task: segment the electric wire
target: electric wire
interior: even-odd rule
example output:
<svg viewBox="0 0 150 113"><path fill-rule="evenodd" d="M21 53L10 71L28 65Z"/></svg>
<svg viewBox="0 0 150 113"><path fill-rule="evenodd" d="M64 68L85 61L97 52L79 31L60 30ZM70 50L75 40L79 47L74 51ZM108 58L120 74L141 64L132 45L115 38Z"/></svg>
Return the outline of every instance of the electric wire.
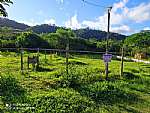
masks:
<svg viewBox="0 0 150 113"><path fill-rule="evenodd" d="M87 1L88 0L82 0L83 2L89 5L98 7L105 8L109 8L103 5L99 5L95 3Z"/></svg>

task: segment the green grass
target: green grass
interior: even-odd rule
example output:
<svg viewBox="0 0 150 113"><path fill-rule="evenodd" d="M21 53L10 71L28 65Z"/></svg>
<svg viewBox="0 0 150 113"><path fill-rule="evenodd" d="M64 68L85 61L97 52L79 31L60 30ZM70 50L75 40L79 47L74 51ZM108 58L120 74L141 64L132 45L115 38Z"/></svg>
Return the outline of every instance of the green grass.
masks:
<svg viewBox="0 0 150 113"><path fill-rule="evenodd" d="M62 54L60 55L47 55L47 60L45 60L45 56L42 54L40 54L40 68L36 71L32 71L32 65L30 70L27 70L27 53L25 53L24 58L24 69L23 74L20 70L20 58L19 54L7 52L8 53L1 52L0 55L0 112L5 113L9 112L20 113L20 112L27 113L68 113L72 112L75 113L129 113L127 112L136 113L150 113L150 66L147 64L131 62L124 62L124 76L120 78L120 68L121 62L116 60L112 60L109 64L109 79L107 82L105 79L105 67L100 55L79 55L71 54L69 61L69 72L70 73L66 74L65 69L65 59ZM9 108L6 104L11 105L15 105ZM31 56L34 53L30 53ZM20 107L16 107L17 104Z"/></svg>

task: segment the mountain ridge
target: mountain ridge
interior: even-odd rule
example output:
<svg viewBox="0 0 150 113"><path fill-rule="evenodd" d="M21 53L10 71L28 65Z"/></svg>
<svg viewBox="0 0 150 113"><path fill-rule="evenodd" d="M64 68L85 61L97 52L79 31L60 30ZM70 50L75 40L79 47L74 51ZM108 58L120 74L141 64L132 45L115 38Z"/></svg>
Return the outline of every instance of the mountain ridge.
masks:
<svg viewBox="0 0 150 113"><path fill-rule="evenodd" d="M29 26L23 23L16 22L16 21L5 18L1 18L0 16L0 27L10 27L14 29L18 29L22 31L32 30L34 32L39 34L42 33L49 33L56 32L56 30L60 28L66 29L68 28L62 27L61 27L53 25L44 24L33 26ZM77 37L79 37L87 39L91 38L95 38L99 40L101 39L105 39L107 35L107 32L103 31L97 30L86 28L81 28L83 29L79 29L73 30ZM110 36L112 39L121 40L126 38L126 36L118 33L115 33L111 32Z"/></svg>
<svg viewBox="0 0 150 113"><path fill-rule="evenodd" d="M16 21L5 18L0 17L0 27L10 27L14 29L24 30L30 27L30 26L27 25L23 23L16 22Z"/></svg>

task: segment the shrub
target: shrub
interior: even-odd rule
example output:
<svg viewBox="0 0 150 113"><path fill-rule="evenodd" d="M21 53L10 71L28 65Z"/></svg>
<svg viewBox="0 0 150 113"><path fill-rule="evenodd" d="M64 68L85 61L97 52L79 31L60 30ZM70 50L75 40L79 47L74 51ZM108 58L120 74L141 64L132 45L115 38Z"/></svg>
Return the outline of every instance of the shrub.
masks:
<svg viewBox="0 0 150 113"><path fill-rule="evenodd" d="M2 101L5 103L9 103L14 102L12 103L16 102L20 102L24 99L25 95L25 89L20 86L18 81L14 78L10 76L0 76L0 96L2 97Z"/></svg>
<svg viewBox="0 0 150 113"><path fill-rule="evenodd" d="M59 74L59 78L57 80L56 78L57 86L55 87L64 87L64 88L68 87L75 88L75 89L79 87L84 84L87 84L95 82L100 80L100 74L98 74L96 70L90 69L86 66L76 66L78 65L74 66L70 65L69 72L68 74L65 72L64 71Z"/></svg>
<svg viewBox="0 0 150 113"><path fill-rule="evenodd" d="M35 112L38 113L84 113L82 112L91 113L95 113L94 110L95 105L93 101L91 101L87 98L86 97L82 97L79 93L73 90L69 89L60 89L56 90L53 90L47 94L41 94L32 98L33 102L32 103L35 108L36 109L28 110L26 111L29 113Z"/></svg>

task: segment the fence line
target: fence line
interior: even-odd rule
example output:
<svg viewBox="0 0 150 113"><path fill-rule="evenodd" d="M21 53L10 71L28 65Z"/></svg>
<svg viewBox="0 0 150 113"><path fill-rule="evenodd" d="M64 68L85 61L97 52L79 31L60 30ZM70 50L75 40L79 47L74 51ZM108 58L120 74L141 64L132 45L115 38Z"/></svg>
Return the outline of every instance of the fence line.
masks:
<svg viewBox="0 0 150 113"><path fill-rule="evenodd" d="M86 53L99 54L105 54L106 52L90 51L86 51L78 50L70 50L58 49L54 49L40 48L0 48L0 50L29 50L33 51L31 50L39 51L37 50L42 51L50 51L59 52L63 52L76 53ZM118 52L107 52L111 54L118 55L119 54L120 56L120 53Z"/></svg>
<svg viewBox="0 0 150 113"><path fill-rule="evenodd" d="M53 49L39 48L0 48L0 50L8 50L12 51L10 50L14 51L15 50L20 51L21 55L21 64L20 62L21 66L21 72L23 72L24 68L23 63L24 65L23 61L24 63L23 59L24 55L23 51L36 51L37 52L37 56L39 56L39 53L40 51L45 53L45 60L46 58L46 53L47 51L54 52L62 52L67 54L65 56L66 60L66 64L65 62L66 68L66 72L68 73L69 68L68 70L69 60L68 62L69 58L69 55L68 57L69 53L83 53L87 54L88 53L95 54L99 54L103 55L107 53L105 52L91 51L85 51L77 50L73 50L65 49L67 50L61 49ZM112 56L121 55L121 53L117 52L108 52L108 54L112 54ZM35 60L34 58L33 60ZM105 71L106 73L106 70Z"/></svg>

